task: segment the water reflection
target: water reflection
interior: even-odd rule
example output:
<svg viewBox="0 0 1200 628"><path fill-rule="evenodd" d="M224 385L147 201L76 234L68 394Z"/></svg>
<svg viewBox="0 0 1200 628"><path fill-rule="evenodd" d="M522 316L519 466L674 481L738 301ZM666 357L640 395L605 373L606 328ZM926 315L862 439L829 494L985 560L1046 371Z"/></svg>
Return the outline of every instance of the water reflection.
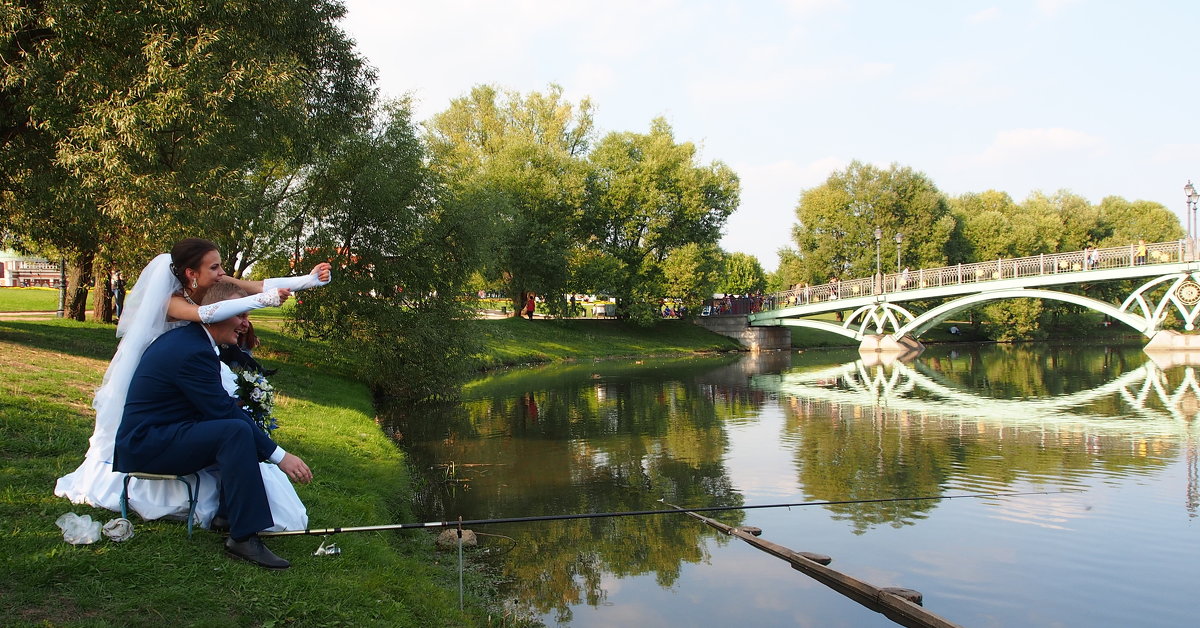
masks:
<svg viewBox="0 0 1200 628"><path fill-rule="evenodd" d="M722 424L761 404L765 393L728 384L747 381L749 367L735 356L719 360L648 360L541 369L519 369L469 385L464 403L427 410L419 419L410 413L389 424L419 466L434 471L420 506L433 516L462 516L469 519L553 514L661 509L658 498L689 506L740 505L742 496L733 489L722 460L727 444ZM681 564L707 561L707 545L701 540L714 534L703 526L679 525L672 516L547 522L536 526L507 527L502 533L516 538L524 558L507 567L515 598L525 600L538 615L554 612L560 621L570 620L572 604L605 602L604 577L653 573L659 586L670 587L677 579Z"/></svg>
<svg viewBox="0 0 1200 628"><path fill-rule="evenodd" d="M868 365L852 353L782 353L716 358L625 361L515 370L476 381L465 388L461 404L396 410L385 424L427 476L418 510L428 519L481 518L656 509L660 499L687 506L739 505L782 494L806 500L838 501L1001 491L1031 486L1061 488L1085 486L1095 477L1152 476L1177 459L1187 460L1186 510L1194 518L1198 501L1194 423L1200 404L1200 385L1193 367L1160 368L1136 347L975 346L931 347L917 362ZM645 574L663 589L675 586L685 565L706 563L727 537L669 516L550 522L485 530L514 537L519 549L503 564L518 611L569 623L580 605L604 606L616 581ZM828 516L860 536L875 528L906 528L931 518L941 505L936 501L827 505ZM1076 513L1067 506L1036 514L1006 503L1005 517L1059 528ZM790 459L790 473L760 480L754 479L754 463L780 456ZM718 518L737 526L744 518L736 512ZM778 425L765 420L773 412L783 416ZM767 434L759 425L777 425Z"/></svg>

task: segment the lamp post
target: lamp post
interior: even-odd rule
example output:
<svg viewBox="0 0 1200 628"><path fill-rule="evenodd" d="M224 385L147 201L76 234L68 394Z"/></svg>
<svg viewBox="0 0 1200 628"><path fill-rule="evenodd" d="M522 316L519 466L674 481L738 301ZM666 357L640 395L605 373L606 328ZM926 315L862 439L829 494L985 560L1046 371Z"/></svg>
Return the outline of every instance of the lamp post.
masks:
<svg viewBox="0 0 1200 628"><path fill-rule="evenodd" d="M1189 179L1184 188L1189 215L1189 239L1188 243L1192 253L1190 257L1194 259L1196 251L1196 211L1198 202L1200 202L1200 193L1198 193Z"/></svg>
<svg viewBox="0 0 1200 628"><path fill-rule="evenodd" d="M896 271L897 273L901 272L901 245L903 238L902 233L898 232L894 235L894 239L896 246Z"/></svg>
<svg viewBox="0 0 1200 628"><path fill-rule="evenodd" d="M875 275L876 293L879 293L882 283L880 256L880 247L882 236L882 229L877 226L874 231L874 236L876 244L876 271Z"/></svg>

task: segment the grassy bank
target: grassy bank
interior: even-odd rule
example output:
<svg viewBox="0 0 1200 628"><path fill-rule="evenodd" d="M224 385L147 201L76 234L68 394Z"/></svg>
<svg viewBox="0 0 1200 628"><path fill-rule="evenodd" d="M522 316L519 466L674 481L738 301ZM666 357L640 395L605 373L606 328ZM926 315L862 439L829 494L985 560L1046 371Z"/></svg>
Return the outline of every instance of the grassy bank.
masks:
<svg viewBox="0 0 1200 628"><path fill-rule="evenodd" d="M0 312L20 312L57 311L59 302L59 290L55 288L42 288L38 287L24 288L16 288L2 287L0 291ZM90 291L86 307L90 310L93 305L92 297L95 291Z"/></svg>
<svg viewBox="0 0 1200 628"><path fill-rule="evenodd" d="M739 349L738 343L729 338L715 334L688 322L676 320L663 320L650 327L643 327L627 321L588 319L537 319L533 320L510 318L474 321L471 328L483 339L484 351L478 358L483 369L500 366L577 359L588 359L623 356L645 356L683 354L706 351L725 351Z"/></svg>
<svg viewBox="0 0 1200 628"><path fill-rule="evenodd" d="M55 480L80 463L95 419L89 401L116 346L112 326L56 320L33 321L0 321L0 523L5 549L0 559L7 582L0 589L0 615L5 625L128 626L190 625L216 626L341 625L438 626L499 624L478 610L459 613L456 559L435 554L428 533L358 533L334 537L343 550L341 556L313 557L319 537L289 537L271 540L271 547L294 562L291 570L273 573L223 556L221 536L201 529L189 540L182 522L134 520L136 537L120 545L106 540L78 548L65 543L54 521L65 512L77 512L105 522L115 513L73 504L52 494ZM271 380L280 391L278 441L311 464L315 482L297 489L309 509L312 527L367 525L411 520L407 505L411 491L401 452L376 428L370 394L361 385L339 376L338 367L322 364L320 348L263 329L268 367L281 369ZM469 589L468 604L479 602Z"/></svg>

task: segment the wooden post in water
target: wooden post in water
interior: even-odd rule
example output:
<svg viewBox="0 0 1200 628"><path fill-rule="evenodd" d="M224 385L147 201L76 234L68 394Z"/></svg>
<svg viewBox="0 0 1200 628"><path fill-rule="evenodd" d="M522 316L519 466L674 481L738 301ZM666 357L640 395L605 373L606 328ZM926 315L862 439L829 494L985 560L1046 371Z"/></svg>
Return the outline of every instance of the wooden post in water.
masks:
<svg viewBox="0 0 1200 628"><path fill-rule="evenodd" d="M677 506L667 504L729 535L734 536L763 551L785 560L795 569L804 573L875 612L881 613L898 624L915 628L958 628L957 624L948 621L920 606L922 596L919 592L900 588L880 588L847 575L826 566L833 560L826 556L804 552L798 552L772 542L759 538L749 529L735 528ZM751 530L761 533L757 528Z"/></svg>

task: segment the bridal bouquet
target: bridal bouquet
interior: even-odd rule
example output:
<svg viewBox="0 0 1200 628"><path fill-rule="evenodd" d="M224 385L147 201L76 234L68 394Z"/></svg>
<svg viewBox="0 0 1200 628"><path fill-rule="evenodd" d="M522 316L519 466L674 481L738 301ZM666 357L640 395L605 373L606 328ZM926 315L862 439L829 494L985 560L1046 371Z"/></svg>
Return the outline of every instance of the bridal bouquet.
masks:
<svg viewBox="0 0 1200 628"><path fill-rule="evenodd" d="M278 425L273 414L275 399L274 389L261 372L251 369L244 369L237 372L238 397L242 402L244 408L250 416L263 431L269 435L271 431L277 429Z"/></svg>

